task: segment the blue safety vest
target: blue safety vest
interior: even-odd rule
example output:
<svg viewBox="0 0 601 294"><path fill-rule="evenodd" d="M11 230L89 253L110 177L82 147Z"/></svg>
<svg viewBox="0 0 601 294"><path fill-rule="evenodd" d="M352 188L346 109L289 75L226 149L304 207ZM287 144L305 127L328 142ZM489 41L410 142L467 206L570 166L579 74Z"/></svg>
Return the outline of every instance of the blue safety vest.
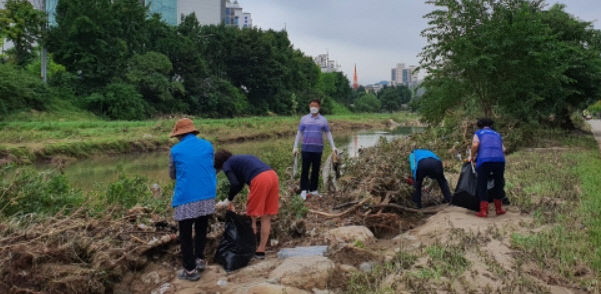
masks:
<svg viewBox="0 0 601 294"><path fill-rule="evenodd" d="M476 162L476 167L479 168L483 163L490 162L505 162L505 155L503 149L503 141L501 135L495 131L489 128L486 128L479 130L475 133L478 138L480 142Z"/></svg>
<svg viewBox="0 0 601 294"><path fill-rule="evenodd" d="M413 178L416 179L416 176L419 162L423 159L430 158L436 159L436 160L440 161L440 159L436 154L429 150L423 149L416 149L410 154L409 159L410 165Z"/></svg>
<svg viewBox="0 0 601 294"><path fill-rule="evenodd" d="M197 138L194 134L188 134L177 144L171 148L171 154L175 168L176 174L176 181L172 203L173 207L202 200L211 199L216 197L216 184L217 186L216 172L214 168L214 150L210 142L206 140Z"/></svg>

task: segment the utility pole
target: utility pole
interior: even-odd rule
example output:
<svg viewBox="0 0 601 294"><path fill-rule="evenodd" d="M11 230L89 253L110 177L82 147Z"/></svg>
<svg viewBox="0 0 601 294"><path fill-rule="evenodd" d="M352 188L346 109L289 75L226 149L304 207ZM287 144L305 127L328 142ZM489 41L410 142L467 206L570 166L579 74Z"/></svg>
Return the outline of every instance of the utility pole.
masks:
<svg viewBox="0 0 601 294"><path fill-rule="evenodd" d="M41 77L43 82L47 84L47 50L44 44L43 43L43 39L41 43L40 41L41 51ZM42 10L45 15L45 20L42 31L42 36L45 37L48 25L48 15L46 15L46 0L42 0Z"/></svg>

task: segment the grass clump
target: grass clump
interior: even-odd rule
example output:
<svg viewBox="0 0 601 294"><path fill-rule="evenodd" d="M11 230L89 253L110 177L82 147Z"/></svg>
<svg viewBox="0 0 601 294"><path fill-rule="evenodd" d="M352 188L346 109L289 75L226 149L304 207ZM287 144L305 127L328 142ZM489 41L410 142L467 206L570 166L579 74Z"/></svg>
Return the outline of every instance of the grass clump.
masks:
<svg viewBox="0 0 601 294"><path fill-rule="evenodd" d="M410 267L414 265L418 257L403 251L399 251L390 262L375 265L370 272L357 272L352 274L346 288L344 289L344 293L351 294L375 293L380 294L397 293L396 282L400 280L402 276Z"/></svg>
<svg viewBox="0 0 601 294"><path fill-rule="evenodd" d="M13 216L19 214L27 214L32 213L53 215L60 211L67 213L83 204L85 198L82 193L71 188L65 176L54 170L40 172L30 167L22 168L17 168L13 166L7 166L0 170L0 204L0 214L4 216Z"/></svg>

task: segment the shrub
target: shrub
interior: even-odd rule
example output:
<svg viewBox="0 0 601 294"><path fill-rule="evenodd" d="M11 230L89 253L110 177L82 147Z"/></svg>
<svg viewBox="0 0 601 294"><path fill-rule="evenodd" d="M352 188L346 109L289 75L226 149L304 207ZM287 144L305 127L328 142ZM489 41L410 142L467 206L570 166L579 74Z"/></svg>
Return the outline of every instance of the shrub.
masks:
<svg viewBox="0 0 601 294"><path fill-rule="evenodd" d="M129 177L121 174L116 182L110 184L104 196L104 203L110 205L117 204L122 206L125 208L130 208L138 204L144 204L149 199L151 199L150 191L147 185L147 179L139 176Z"/></svg>
<svg viewBox="0 0 601 294"><path fill-rule="evenodd" d="M5 167L0 173L1 178L0 185L0 215L9 216L17 214L37 213L44 214L54 214L62 209L67 212L76 207L80 207L84 199L83 195L78 191L73 190L70 186L65 176L56 171L51 170L41 172L29 167L25 168L21 168Z"/></svg>
<svg viewBox="0 0 601 294"><path fill-rule="evenodd" d="M24 70L18 69L10 65L0 63L0 114L6 114L31 108L38 110L45 109L48 94L46 88L38 78Z"/></svg>
<svg viewBox="0 0 601 294"><path fill-rule="evenodd" d="M124 83L117 82L109 84L104 90L103 93L94 93L85 98L85 104L88 110L104 115L112 119L136 120L148 118L150 114L149 105L143 100L141 95L137 91L134 86Z"/></svg>
<svg viewBox="0 0 601 294"><path fill-rule="evenodd" d="M360 97L355 101L354 106L354 110L357 112L377 112L379 111L381 107L381 103L375 95L370 93L362 93Z"/></svg>

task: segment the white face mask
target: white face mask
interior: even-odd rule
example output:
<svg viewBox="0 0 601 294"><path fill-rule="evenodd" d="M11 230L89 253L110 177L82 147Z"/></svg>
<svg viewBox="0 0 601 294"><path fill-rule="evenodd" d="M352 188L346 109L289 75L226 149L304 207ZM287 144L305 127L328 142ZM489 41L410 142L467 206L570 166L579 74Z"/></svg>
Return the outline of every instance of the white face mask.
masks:
<svg viewBox="0 0 601 294"><path fill-rule="evenodd" d="M311 114L315 114L319 113L319 108L315 107L310 107L310 112Z"/></svg>

